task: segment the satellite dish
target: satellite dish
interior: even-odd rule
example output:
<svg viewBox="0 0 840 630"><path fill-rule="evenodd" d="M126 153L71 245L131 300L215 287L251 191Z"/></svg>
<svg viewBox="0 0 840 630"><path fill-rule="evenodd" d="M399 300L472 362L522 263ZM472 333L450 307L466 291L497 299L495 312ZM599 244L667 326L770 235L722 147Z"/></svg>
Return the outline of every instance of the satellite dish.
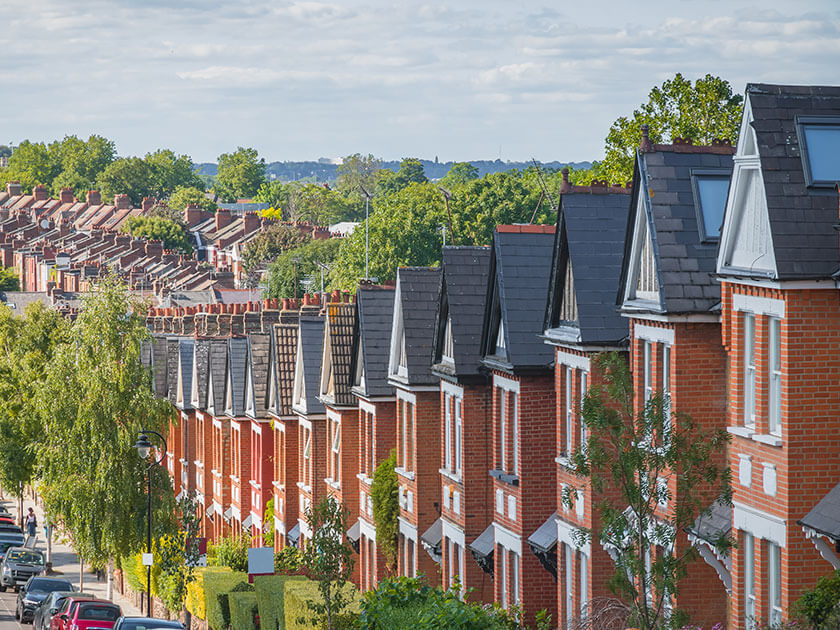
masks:
<svg viewBox="0 0 840 630"><path fill-rule="evenodd" d="M46 229L48 229L50 226L50 222L46 219L42 219L40 222L40 224L41 228Z"/></svg>

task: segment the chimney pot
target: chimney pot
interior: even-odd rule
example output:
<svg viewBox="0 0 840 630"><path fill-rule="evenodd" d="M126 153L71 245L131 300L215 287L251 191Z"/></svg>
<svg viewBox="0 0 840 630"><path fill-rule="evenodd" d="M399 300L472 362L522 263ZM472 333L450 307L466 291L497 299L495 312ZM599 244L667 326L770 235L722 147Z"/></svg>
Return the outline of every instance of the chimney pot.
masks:
<svg viewBox="0 0 840 630"><path fill-rule="evenodd" d="M651 152L654 148L652 143L649 137L649 124L643 124L641 128L642 134L642 138L641 143L639 148L640 152Z"/></svg>

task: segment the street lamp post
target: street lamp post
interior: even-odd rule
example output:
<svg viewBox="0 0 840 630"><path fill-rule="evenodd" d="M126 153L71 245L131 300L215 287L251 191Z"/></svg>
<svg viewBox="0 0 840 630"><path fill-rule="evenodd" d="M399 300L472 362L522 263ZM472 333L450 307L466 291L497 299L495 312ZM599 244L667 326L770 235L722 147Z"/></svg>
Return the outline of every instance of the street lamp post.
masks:
<svg viewBox="0 0 840 630"><path fill-rule="evenodd" d="M152 450L152 445L148 437L149 434L156 436L163 444L162 453L160 459L153 461L147 468L147 552L151 557L152 551L151 528L152 521L151 498L151 472L154 466L161 464L166 456L167 446L165 438L159 433L155 431L147 429L142 429L135 446L142 460L147 460ZM146 615L152 617L151 600L151 562L146 562L147 570L147 584Z"/></svg>

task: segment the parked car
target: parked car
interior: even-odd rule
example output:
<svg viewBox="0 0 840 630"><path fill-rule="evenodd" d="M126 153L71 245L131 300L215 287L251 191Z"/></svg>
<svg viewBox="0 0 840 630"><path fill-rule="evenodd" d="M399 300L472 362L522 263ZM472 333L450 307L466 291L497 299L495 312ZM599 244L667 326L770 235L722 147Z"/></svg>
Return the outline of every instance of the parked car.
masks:
<svg viewBox="0 0 840 630"><path fill-rule="evenodd" d="M19 546L23 544L23 540L19 541L15 540L15 541L0 540L0 563L5 555L6 551L10 548Z"/></svg>
<svg viewBox="0 0 840 630"><path fill-rule="evenodd" d="M0 566L0 592L5 592L7 587L13 587L17 590L32 577L40 575L45 569L45 556L41 551L20 547L11 547L7 551Z"/></svg>
<svg viewBox="0 0 840 630"><path fill-rule="evenodd" d="M66 608L58 612L51 621L51 630L111 630L117 620L122 614L120 607L106 600L92 599L82 599L70 596L67 600Z"/></svg>
<svg viewBox="0 0 840 630"><path fill-rule="evenodd" d="M0 532L11 532L23 534L22 529L18 525L13 522L4 522L0 521Z"/></svg>
<svg viewBox="0 0 840 630"><path fill-rule="evenodd" d="M184 626L180 621L159 619L144 617L127 617L123 616L118 620L114 626L114 630L154 630L173 629L184 630Z"/></svg>
<svg viewBox="0 0 840 630"><path fill-rule="evenodd" d="M71 592L75 590L71 582L59 578L39 577L31 577L20 590L17 599L15 614L15 618L23 623L33 622L35 612L45 598L52 592Z"/></svg>
<svg viewBox="0 0 840 630"><path fill-rule="evenodd" d="M68 597L72 597L88 599L95 599L94 595L84 593L65 591L57 591L49 594L43 601L36 610L33 622L35 630L50 630L52 617L59 611Z"/></svg>

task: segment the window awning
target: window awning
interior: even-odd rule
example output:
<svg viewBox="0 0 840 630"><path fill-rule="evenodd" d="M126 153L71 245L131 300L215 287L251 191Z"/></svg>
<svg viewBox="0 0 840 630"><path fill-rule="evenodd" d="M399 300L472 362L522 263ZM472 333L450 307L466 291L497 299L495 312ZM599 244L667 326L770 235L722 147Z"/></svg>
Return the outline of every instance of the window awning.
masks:
<svg viewBox="0 0 840 630"><path fill-rule="evenodd" d="M233 513L232 507L226 510L223 514L225 521L230 522L232 515L232 511Z"/></svg>
<svg viewBox="0 0 840 630"><path fill-rule="evenodd" d="M297 522L288 533L287 538L291 545L297 547L300 536L300 526Z"/></svg>
<svg viewBox="0 0 840 630"><path fill-rule="evenodd" d="M716 543L722 536L726 536L731 532L732 522L732 507L721 500L717 500L711 507L708 513L702 514L697 518L692 527L685 528L689 542L695 546L703 559L716 570L727 591L731 593L732 586L731 579L731 554L721 554Z"/></svg>
<svg viewBox="0 0 840 630"><path fill-rule="evenodd" d="M421 543L426 551L434 561L440 563L442 558L441 550L442 532L442 521L439 517L420 537Z"/></svg>
<svg viewBox="0 0 840 630"><path fill-rule="evenodd" d="M360 536L360 525L357 519L348 531L347 529L346 535L349 541L353 543L358 543Z"/></svg>
<svg viewBox="0 0 840 630"><path fill-rule="evenodd" d="M251 527L254 521L253 516L254 515L249 514L249 515L242 523L242 527L247 529Z"/></svg>
<svg viewBox="0 0 840 630"><path fill-rule="evenodd" d="M488 574L493 575L494 566L493 561L493 554L495 547L495 529L492 523L471 543L467 545L479 566Z"/></svg>
<svg viewBox="0 0 840 630"><path fill-rule="evenodd" d="M554 512L534 533L530 535L527 541L532 550L547 553L554 551L557 543L557 527L556 520L558 517L558 513Z"/></svg>

